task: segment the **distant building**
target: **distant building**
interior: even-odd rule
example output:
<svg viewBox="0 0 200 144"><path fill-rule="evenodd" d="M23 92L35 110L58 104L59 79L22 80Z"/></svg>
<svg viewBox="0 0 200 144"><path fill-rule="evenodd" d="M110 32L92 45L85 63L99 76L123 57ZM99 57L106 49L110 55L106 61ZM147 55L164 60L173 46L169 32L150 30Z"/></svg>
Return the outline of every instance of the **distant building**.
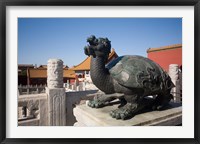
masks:
<svg viewBox="0 0 200 144"><path fill-rule="evenodd" d="M24 72L26 74L28 68L34 68L34 65L32 64L19 64L18 67L18 74L23 75Z"/></svg>
<svg viewBox="0 0 200 144"><path fill-rule="evenodd" d="M27 78L28 76L27 85L38 85L42 84L43 85L47 84L47 68L34 68L32 69L28 69ZM66 83L67 81L72 82L74 82L75 76L75 72L73 70L64 68L63 71L63 82Z"/></svg>
<svg viewBox="0 0 200 144"><path fill-rule="evenodd" d="M74 83L75 79L75 71L74 70L70 68L68 69L64 68L63 73L63 82L65 83L69 82L70 83Z"/></svg>
<svg viewBox="0 0 200 144"><path fill-rule="evenodd" d="M31 68L33 69L28 69L27 78L28 76L27 85L43 85L47 84L47 69L45 68Z"/></svg>
<svg viewBox="0 0 200 144"><path fill-rule="evenodd" d="M176 45L171 45L162 47L154 48L150 48L147 50L147 54L148 58L154 61L160 65L164 70L168 72L169 68L169 65L172 64L178 64L180 68L181 66L182 68L182 44L174 44Z"/></svg>
<svg viewBox="0 0 200 144"><path fill-rule="evenodd" d="M68 68L68 66L63 66L63 82L66 83L68 82L72 84L77 80L81 81L81 79L90 78L90 67L91 57L87 57L84 61L77 65L71 68ZM30 66L23 69L26 71L26 75L24 75L24 79L18 78L18 84L27 85L43 85L47 84L47 65L41 65L37 68L36 68L32 65L27 65ZM109 62L118 57L118 56L114 49L113 48L109 56L108 61ZM19 78L19 75L18 76Z"/></svg>
<svg viewBox="0 0 200 144"><path fill-rule="evenodd" d="M27 70L30 68L34 68L34 65L32 64L19 64L18 67L18 85L26 85L27 83Z"/></svg>

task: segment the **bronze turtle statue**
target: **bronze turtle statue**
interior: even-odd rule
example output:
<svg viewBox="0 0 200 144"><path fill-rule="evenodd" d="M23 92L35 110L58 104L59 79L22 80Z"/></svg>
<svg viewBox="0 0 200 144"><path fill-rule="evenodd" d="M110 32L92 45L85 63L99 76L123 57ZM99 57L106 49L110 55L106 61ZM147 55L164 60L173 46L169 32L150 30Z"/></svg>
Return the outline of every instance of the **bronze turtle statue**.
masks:
<svg viewBox="0 0 200 144"><path fill-rule="evenodd" d="M106 65L111 48L111 42L106 38L97 38L93 35L86 39L89 45L85 46L84 51L86 55L91 56L91 63L90 70L91 78L96 87L105 93L92 99L94 100L89 101L88 106L95 108L99 108L105 106L113 100L118 99L121 101L121 106L117 109L109 113L113 118L120 119L127 119L133 117L137 113L143 110L146 106L150 104L144 104L144 99L148 96L154 95L156 97L151 105L153 109L161 109L167 105L172 98L170 92L174 85L171 80L168 74L157 64L151 60L147 58L140 56L135 56L129 55L121 56L115 59Z"/></svg>

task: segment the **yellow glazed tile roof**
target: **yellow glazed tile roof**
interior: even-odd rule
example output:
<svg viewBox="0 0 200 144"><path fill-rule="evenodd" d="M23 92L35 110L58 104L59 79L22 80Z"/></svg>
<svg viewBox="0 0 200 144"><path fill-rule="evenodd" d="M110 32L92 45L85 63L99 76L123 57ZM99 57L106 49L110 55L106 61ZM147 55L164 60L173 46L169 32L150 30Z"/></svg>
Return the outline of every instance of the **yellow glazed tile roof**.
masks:
<svg viewBox="0 0 200 144"><path fill-rule="evenodd" d="M47 78L47 69L43 68L38 68L40 69L30 69L28 70L28 74L30 78ZM71 69L63 69L63 77L66 78L75 78L75 71Z"/></svg>
<svg viewBox="0 0 200 144"><path fill-rule="evenodd" d="M72 68L74 70L90 70L90 67L91 57L87 57L84 61L77 65ZM118 56L114 49L112 49L111 53L109 55L108 61L112 59L114 56Z"/></svg>
<svg viewBox="0 0 200 144"><path fill-rule="evenodd" d="M47 69L43 68L36 69L32 68L34 69L28 69L28 76L31 78L47 78Z"/></svg>

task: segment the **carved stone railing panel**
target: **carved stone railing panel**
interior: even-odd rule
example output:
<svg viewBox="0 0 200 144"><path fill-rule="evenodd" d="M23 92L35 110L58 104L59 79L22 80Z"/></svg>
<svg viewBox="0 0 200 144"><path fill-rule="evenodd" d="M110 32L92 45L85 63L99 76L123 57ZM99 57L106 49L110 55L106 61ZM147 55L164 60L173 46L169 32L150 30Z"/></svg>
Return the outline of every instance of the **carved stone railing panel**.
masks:
<svg viewBox="0 0 200 144"><path fill-rule="evenodd" d="M97 91L98 90L88 90L90 91L86 91L70 92L66 92L66 101L65 105L66 109L66 125L69 126L73 126L76 121L74 114L73 116L73 111L74 107L78 104L83 100L93 99L94 96Z"/></svg>
<svg viewBox="0 0 200 144"><path fill-rule="evenodd" d="M24 125L23 124L22 120L23 121L30 119L34 119L34 118L39 120L39 125L47 125L47 108L48 110L47 103L47 94L43 93L45 94L40 94L24 95L20 95L18 98L18 121L20 121L20 125Z"/></svg>

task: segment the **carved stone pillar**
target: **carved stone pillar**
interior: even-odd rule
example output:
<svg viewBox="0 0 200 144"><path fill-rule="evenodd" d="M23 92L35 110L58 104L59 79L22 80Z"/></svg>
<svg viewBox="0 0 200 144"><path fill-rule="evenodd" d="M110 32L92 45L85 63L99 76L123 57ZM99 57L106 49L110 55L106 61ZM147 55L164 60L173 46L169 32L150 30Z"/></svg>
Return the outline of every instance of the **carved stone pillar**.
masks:
<svg viewBox="0 0 200 144"><path fill-rule="evenodd" d="M178 79L179 73L179 69L178 64L170 64L169 67L169 76L170 76L172 81L175 86L174 89L173 87L171 91L174 97L174 98L175 103L177 98L176 95L177 97L176 92L176 82Z"/></svg>
<svg viewBox="0 0 200 144"><path fill-rule="evenodd" d="M48 59L47 70L47 87L50 88L63 88L63 61L58 59L50 59L49 61Z"/></svg>
<svg viewBox="0 0 200 144"><path fill-rule="evenodd" d="M65 94L65 88L63 88L63 61L58 59L51 59L48 61L47 70L47 85L46 92L48 95L48 122L50 126L65 126L66 124L66 107L65 103L66 99Z"/></svg>

